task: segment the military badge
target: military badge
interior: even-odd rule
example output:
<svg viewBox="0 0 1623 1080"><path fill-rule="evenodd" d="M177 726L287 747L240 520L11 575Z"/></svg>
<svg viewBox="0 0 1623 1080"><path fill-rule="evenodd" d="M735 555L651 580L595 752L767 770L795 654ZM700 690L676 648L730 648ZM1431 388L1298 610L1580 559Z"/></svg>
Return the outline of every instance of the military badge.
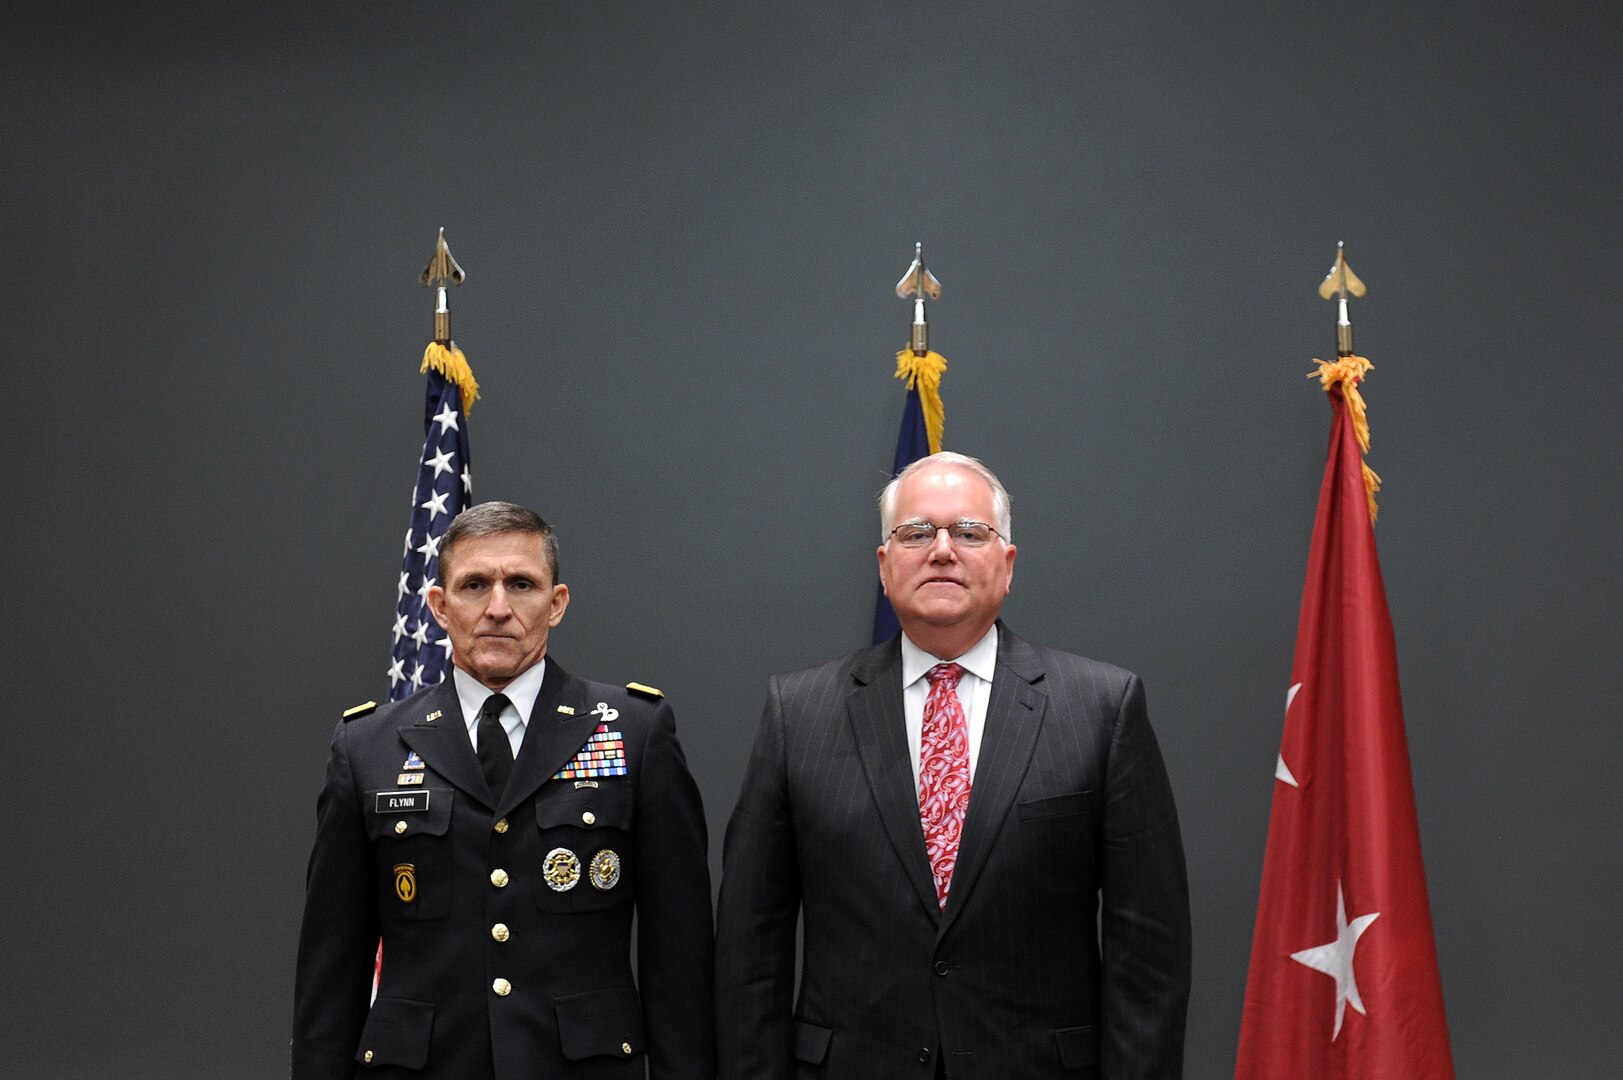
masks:
<svg viewBox="0 0 1623 1080"><path fill-rule="evenodd" d="M395 865L393 871L395 876L394 887L397 897L404 903L409 904L413 902L417 892L414 871L414 864L404 863Z"/></svg>
<svg viewBox="0 0 1623 1080"><path fill-rule="evenodd" d="M543 862L542 873L548 887L557 892L565 892L575 887L581 877L581 866L579 858L570 850L563 848L555 848L548 853Z"/></svg>
<svg viewBox="0 0 1623 1080"><path fill-rule="evenodd" d="M589 878L592 885L602 891L610 890L619 882L621 874L621 859L617 853L609 849L602 849L592 857L589 870Z"/></svg>
<svg viewBox="0 0 1623 1080"><path fill-rule="evenodd" d="M404 772L397 775L397 785L402 786L421 785L424 784L425 774L420 772Z"/></svg>
<svg viewBox="0 0 1623 1080"><path fill-rule="evenodd" d="M422 770L426 768L425 763L415 751L411 751L401 767L403 771L411 771Z"/></svg>

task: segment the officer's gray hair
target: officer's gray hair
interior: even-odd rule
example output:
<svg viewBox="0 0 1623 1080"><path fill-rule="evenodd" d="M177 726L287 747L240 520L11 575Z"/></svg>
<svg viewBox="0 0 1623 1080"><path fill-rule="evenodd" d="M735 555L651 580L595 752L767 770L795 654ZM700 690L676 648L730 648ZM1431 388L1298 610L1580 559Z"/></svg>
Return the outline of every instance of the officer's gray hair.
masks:
<svg viewBox="0 0 1623 1080"><path fill-rule="evenodd" d="M560 582L559 545L555 531L540 515L529 509L511 502L489 501L472 506L458 514L446 530L439 549L438 581L443 585L449 582L450 555L454 547L466 539L510 533L533 535L541 537L544 557L554 585Z"/></svg>
<svg viewBox="0 0 1623 1080"><path fill-rule="evenodd" d="M989 486L993 499L993 524L1006 542L1011 542L1011 499L1005 487L993 472L978 459L959 453L944 451L913 461L885 486L878 499L881 516L881 543L887 538L892 528L897 494L901 482L910 475L926 468L948 466L962 469L976 475Z"/></svg>

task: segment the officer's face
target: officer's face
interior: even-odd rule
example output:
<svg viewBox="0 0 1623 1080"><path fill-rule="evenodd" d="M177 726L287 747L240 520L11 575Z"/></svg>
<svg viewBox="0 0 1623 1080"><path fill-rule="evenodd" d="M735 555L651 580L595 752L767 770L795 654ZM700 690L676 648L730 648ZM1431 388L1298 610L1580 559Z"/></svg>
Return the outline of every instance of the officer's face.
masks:
<svg viewBox="0 0 1623 1080"><path fill-rule="evenodd" d="M930 636L930 631L960 631L970 636L969 644L993 624L1009 591L1016 548L997 536L980 548L955 546L946 530L941 530L928 546L911 550L888 540L877 549L882 586L903 628L916 643ZM991 488L979 475L958 466L942 465L924 468L906 477L897 489L891 526L915 521L946 525L965 519L996 525Z"/></svg>
<svg viewBox="0 0 1623 1080"><path fill-rule="evenodd" d="M453 662L492 690L500 690L545 656L548 632L562 621L569 597L567 586L552 583L540 536L521 532L465 538L455 546L448 580L429 589L426 600L436 620L449 635L453 648Z"/></svg>

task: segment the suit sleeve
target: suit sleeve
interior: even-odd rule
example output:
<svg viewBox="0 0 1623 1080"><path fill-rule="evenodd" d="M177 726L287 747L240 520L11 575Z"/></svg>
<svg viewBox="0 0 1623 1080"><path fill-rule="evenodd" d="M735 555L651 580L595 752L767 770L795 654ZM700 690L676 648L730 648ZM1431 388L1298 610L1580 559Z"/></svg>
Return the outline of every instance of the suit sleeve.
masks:
<svg viewBox="0 0 1623 1080"><path fill-rule="evenodd" d="M741 790L725 836L722 886L718 908L716 1010L718 1021L719 1076L724 1080L785 1080L792 1076L792 1009L797 923L801 898L797 851L788 795L783 713L778 681L773 679Z"/></svg>
<svg viewBox="0 0 1623 1080"><path fill-rule="evenodd" d="M1143 686L1136 676L1129 676L1118 708L1107 765L1102 843L1101 957L1103 968L1103 1007L1102 1074L1114 1080L1161 1080L1182 1077L1183 1042L1190 983L1191 941L1185 864L1174 800L1159 748L1149 723Z"/></svg>
<svg viewBox="0 0 1623 1080"><path fill-rule="evenodd" d="M379 934L373 859L350 766L347 725L341 722L334 734L325 780L317 805L317 833L307 869L306 896L297 960L291 1063L291 1080L346 1080L354 1074L354 1057L368 1009L372 976Z"/></svg>
<svg viewBox="0 0 1623 1080"><path fill-rule="evenodd" d="M715 1068L714 1019L708 1006L714 953L707 831L701 797L676 738L674 714L663 700L655 709L638 779L635 831L639 985L648 1045L649 1080L712 1080Z"/></svg>

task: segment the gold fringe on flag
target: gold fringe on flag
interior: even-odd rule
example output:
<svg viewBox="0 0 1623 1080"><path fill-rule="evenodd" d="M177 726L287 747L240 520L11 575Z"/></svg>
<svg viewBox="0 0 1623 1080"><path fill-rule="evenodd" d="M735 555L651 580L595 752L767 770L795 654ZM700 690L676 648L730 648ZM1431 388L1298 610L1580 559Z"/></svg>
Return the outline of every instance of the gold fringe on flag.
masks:
<svg viewBox="0 0 1623 1080"><path fill-rule="evenodd" d="M448 348L437 341L431 341L426 349L420 371L425 374L432 369L460 388L462 401L462 410L465 416L479 395L479 387L463 352L453 344Z"/></svg>
<svg viewBox="0 0 1623 1080"><path fill-rule="evenodd" d="M1319 371L1308 373L1307 378L1318 377L1327 393L1332 386L1339 386L1349 410L1361 451L1367 454L1371 442L1365 403L1358 389L1359 384L1367 372L1373 369L1372 363L1362 356L1348 355L1331 362L1315 359ZM1362 468L1370 518L1373 525L1377 517L1376 493L1381 489L1381 478L1364 462Z"/></svg>
<svg viewBox="0 0 1623 1080"><path fill-rule="evenodd" d="M944 424L944 405L940 395L940 383L947 366L945 358L931 350L921 357L915 354L909 346L898 351L896 379L905 380L908 391L918 387L923 410L930 453L940 453Z"/></svg>

